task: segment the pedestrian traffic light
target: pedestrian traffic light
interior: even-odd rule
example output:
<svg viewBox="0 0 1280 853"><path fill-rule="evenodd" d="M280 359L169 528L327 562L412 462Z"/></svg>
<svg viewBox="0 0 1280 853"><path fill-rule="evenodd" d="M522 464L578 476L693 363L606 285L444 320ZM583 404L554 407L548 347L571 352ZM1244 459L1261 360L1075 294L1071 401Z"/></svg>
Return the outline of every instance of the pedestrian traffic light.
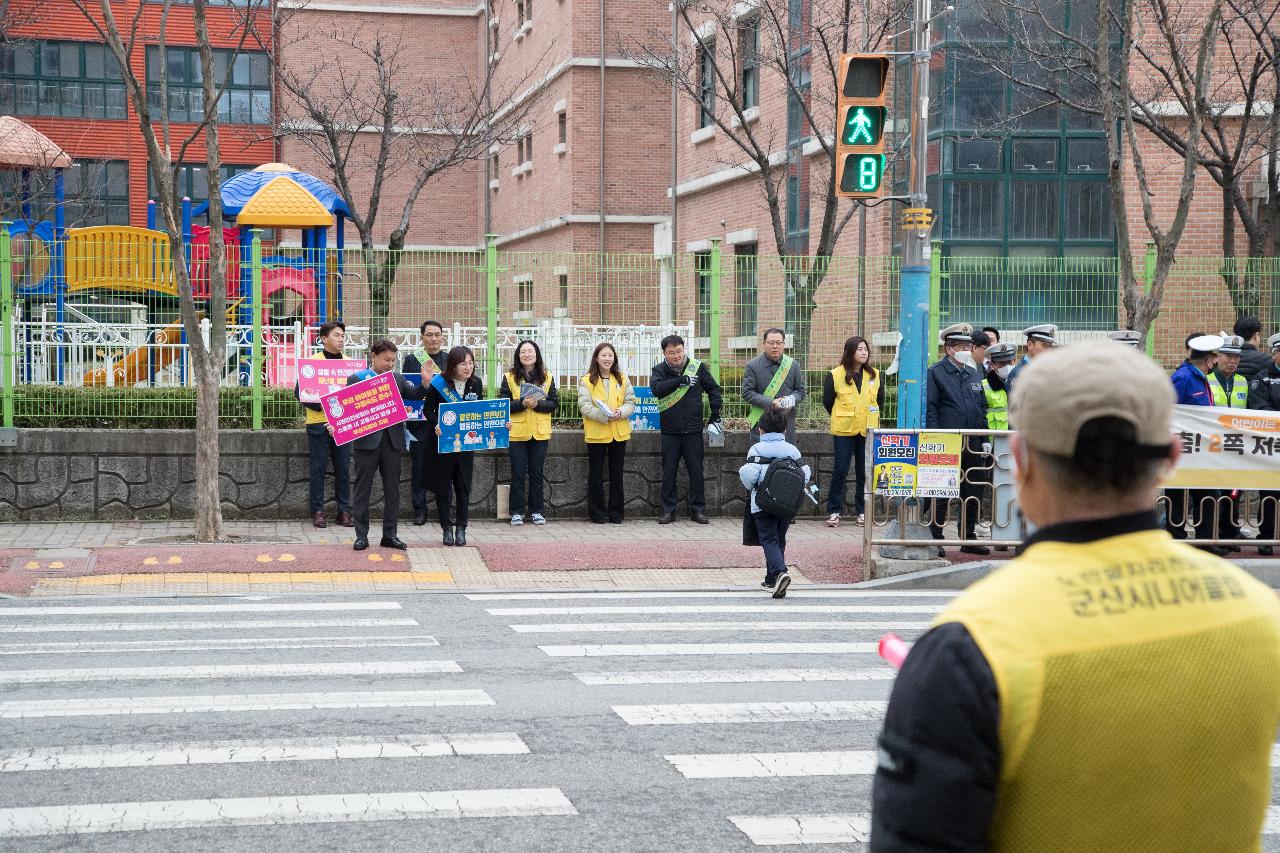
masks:
<svg viewBox="0 0 1280 853"><path fill-rule="evenodd" d="M836 195L851 198L877 198L882 196L886 158L884 154L884 134L887 115L886 104L886 88L889 60L886 54L841 54L840 59L839 91L837 101L836 176Z"/></svg>

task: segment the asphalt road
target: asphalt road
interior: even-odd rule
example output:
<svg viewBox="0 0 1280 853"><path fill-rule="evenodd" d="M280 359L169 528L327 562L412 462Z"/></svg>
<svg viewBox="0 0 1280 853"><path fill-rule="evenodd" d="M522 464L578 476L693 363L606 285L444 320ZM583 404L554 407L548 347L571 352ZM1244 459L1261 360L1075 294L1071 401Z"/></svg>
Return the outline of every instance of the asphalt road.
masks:
<svg viewBox="0 0 1280 853"><path fill-rule="evenodd" d="M868 594L798 589L780 603L760 593L580 593L24 601L0 602L0 847L6 851L396 850L729 851L783 842L856 850L866 831L874 742L893 673L874 656L873 642L892 627L911 640L946 600L946 594ZM1264 850L1280 852L1280 812L1274 806Z"/></svg>

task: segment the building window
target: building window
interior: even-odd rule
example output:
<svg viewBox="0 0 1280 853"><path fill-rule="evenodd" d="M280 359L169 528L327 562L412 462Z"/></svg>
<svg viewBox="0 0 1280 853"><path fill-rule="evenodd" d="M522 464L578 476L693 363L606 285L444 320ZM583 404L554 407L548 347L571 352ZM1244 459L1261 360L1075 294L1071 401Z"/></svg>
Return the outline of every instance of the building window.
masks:
<svg viewBox="0 0 1280 853"><path fill-rule="evenodd" d="M567 274L560 274L558 277L559 303L561 308L566 309L569 307L569 287Z"/></svg>
<svg viewBox="0 0 1280 853"><path fill-rule="evenodd" d="M525 133L524 141L525 151L524 162L532 162L533 158L532 131L531 129Z"/></svg>
<svg viewBox="0 0 1280 853"><path fill-rule="evenodd" d="M558 116L558 142L561 144L567 144L567 117L566 113L562 112Z"/></svg>
<svg viewBox="0 0 1280 853"><path fill-rule="evenodd" d="M714 41L704 41L698 50L699 81L698 128L704 128L712 125L714 121L715 107L715 88L716 77L714 47Z"/></svg>
<svg viewBox="0 0 1280 853"><path fill-rule="evenodd" d="M230 50L214 50L215 89L227 81L218 103L218 121L227 124L270 124L272 120L270 71L266 53L235 52ZM168 47L165 52L168 98L167 114L171 122L197 122L202 120L204 111L200 58L196 48ZM154 117L165 111L161 81L161 66L158 46L148 46L147 53L148 103Z"/></svg>
<svg viewBox="0 0 1280 853"><path fill-rule="evenodd" d="M531 278L518 282L518 311L531 313L533 309L533 281Z"/></svg>
<svg viewBox="0 0 1280 853"><path fill-rule="evenodd" d="M77 160L64 173L64 220L67 227L129 224L128 162L124 161ZM54 174L51 169L32 172L30 189L33 220L53 222L55 209L54 192ZM0 206L0 219L21 220L22 183L20 170L0 170L0 196L4 201Z"/></svg>
<svg viewBox="0 0 1280 853"><path fill-rule="evenodd" d="M20 44L0 44L0 114L55 116L81 118L126 119L126 96L118 63L105 45L74 42L45 41Z"/></svg>
<svg viewBox="0 0 1280 853"><path fill-rule="evenodd" d="M951 143L951 156L949 166L952 171L961 172L999 172L1002 168L1002 155L1003 141L999 139L953 139Z"/></svg>
<svg viewBox="0 0 1280 853"><path fill-rule="evenodd" d="M500 160L500 156L498 152L494 152L491 156L491 166L490 179L494 180L499 178Z"/></svg>
<svg viewBox="0 0 1280 853"><path fill-rule="evenodd" d="M741 109L746 110L758 106L759 66L758 54L759 42L759 19L754 17L739 24L739 40L741 60Z"/></svg>
<svg viewBox="0 0 1280 853"><path fill-rule="evenodd" d="M734 260L737 310L736 323L736 335L754 337L756 333L758 310L758 249L756 243L746 243L736 246Z"/></svg>
<svg viewBox="0 0 1280 853"><path fill-rule="evenodd" d="M696 282L696 307L695 332L698 337L705 337L709 335L710 323L712 270L711 269L711 252L696 252L694 256L694 270Z"/></svg>
<svg viewBox="0 0 1280 853"><path fill-rule="evenodd" d="M179 168L175 190L177 201L187 196L196 205L208 200L208 189L207 168L202 164L183 164ZM235 175L253 170L254 166L248 165L230 165L224 164L221 168L221 181L225 182ZM159 195L153 179L148 171L148 190L149 198L154 199Z"/></svg>

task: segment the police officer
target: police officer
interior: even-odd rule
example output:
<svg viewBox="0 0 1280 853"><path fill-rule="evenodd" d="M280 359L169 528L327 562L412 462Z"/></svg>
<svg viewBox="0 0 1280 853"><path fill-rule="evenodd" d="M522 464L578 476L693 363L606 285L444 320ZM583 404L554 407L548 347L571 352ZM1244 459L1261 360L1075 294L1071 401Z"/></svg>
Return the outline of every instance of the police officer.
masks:
<svg viewBox="0 0 1280 853"><path fill-rule="evenodd" d="M1010 405L1019 503L1036 530L1015 559L954 599L912 649L895 681L876 755L870 851L1034 850L1040 853L1091 851L1256 851L1268 808L1272 747L1280 717L1280 602L1269 588L1222 559L1170 540L1152 510L1159 483L1179 457L1180 443L1170 435L1173 393L1162 369L1131 349L1101 342L1071 346L1038 359L1026 369Z"/></svg>
<svg viewBox="0 0 1280 853"><path fill-rule="evenodd" d="M1107 337L1112 341L1128 346L1135 349L1140 349L1142 342L1142 334L1133 330L1118 330L1108 333Z"/></svg>
<svg viewBox="0 0 1280 853"><path fill-rule="evenodd" d="M983 389L986 406L987 427L994 430L1008 430L1008 392L1006 382L1014 367L1016 349L1012 344L996 343L988 348L986 354L991 366L984 380Z"/></svg>
<svg viewBox="0 0 1280 853"><path fill-rule="evenodd" d="M1224 332L1219 335L1224 341L1219 349L1215 367L1207 375L1214 406L1244 409L1248 407L1248 383L1238 370L1244 343L1243 337L1229 335ZM1241 537L1240 522L1240 498L1238 490L1220 490L1217 504L1219 537L1236 540ZM1240 551L1239 547L1227 546L1229 551Z"/></svg>
<svg viewBox="0 0 1280 853"><path fill-rule="evenodd" d="M1218 351L1223 344L1223 338L1217 335L1204 335L1194 332L1185 342L1188 352L1188 356L1170 377L1176 396L1175 402L1179 405L1213 406L1214 402L1208 376L1213 370ZM1190 513L1197 539L1216 539L1215 508L1218 495L1217 490L1205 489L1167 490L1165 494L1169 502L1167 526L1174 539L1186 539L1185 524ZM1204 545L1204 549L1219 555L1226 553L1226 549L1215 545Z"/></svg>
<svg viewBox="0 0 1280 853"><path fill-rule="evenodd" d="M1249 408L1267 411L1280 412L1280 333L1270 336L1267 342L1273 360L1265 370L1259 370L1250 385ZM1277 535L1277 517L1280 513L1280 491L1261 491L1262 517L1258 539L1263 540L1275 540ZM1259 546L1258 553L1270 557L1274 552L1274 545Z"/></svg>
<svg viewBox="0 0 1280 853"><path fill-rule="evenodd" d="M1014 368L1006 383L1011 392L1021 371L1035 359L1051 350L1057 344L1056 339L1057 327L1053 324L1038 324L1027 328L1022 332L1026 337L1025 355L1021 362Z"/></svg>
<svg viewBox="0 0 1280 853"><path fill-rule="evenodd" d="M987 429L986 405L983 393L983 377L974 364L972 353L972 325L960 322L943 329L940 335L945 351L945 357L930 367L927 378L926 411L925 427L929 429ZM960 498L960 527L962 539L972 540L980 511L979 502L981 495L980 470L984 468L978 455L982 444L982 436L967 436L962 448ZM931 503L930 531L933 539L942 539L949 503L948 499L934 499ZM968 545L961 547L961 552L988 555L989 549L980 545Z"/></svg>

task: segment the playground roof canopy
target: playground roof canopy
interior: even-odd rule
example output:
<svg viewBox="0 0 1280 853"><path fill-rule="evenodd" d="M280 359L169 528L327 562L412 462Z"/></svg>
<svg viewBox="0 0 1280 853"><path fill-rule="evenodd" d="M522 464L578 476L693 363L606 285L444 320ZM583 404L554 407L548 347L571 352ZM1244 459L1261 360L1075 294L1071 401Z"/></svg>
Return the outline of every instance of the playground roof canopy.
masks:
<svg viewBox="0 0 1280 853"><path fill-rule="evenodd" d="M327 226L332 224L332 214L315 196L289 175L277 173L266 184L244 203L237 216L237 224L242 226L255 225L288 228Z"/></svg>
<svg viewBox="0 0 1280 853"><path fill-rule="evenodd" d="M6 169L23 168L69 168L73 162L72 157L43 134L13 116L0 116L0 168Z"/></svg>
<svg viewBox="0 0 1280 853"><path fill-rule="evenodd" d="M319 202L329 213L349 216L349 209L340 195L326 183L313 175L298 170L286 164L270 163L258 167L252 171L238 174L223 182L219 188L225 216L238 218L237 224L252 224L240 221L240 215L247 202L264 187L277 178L285 176L303 188ZM208 205L205 201L194 209L195 216L207 212ZM292 227L301 227L301 223L294 223Z"/></svg>

